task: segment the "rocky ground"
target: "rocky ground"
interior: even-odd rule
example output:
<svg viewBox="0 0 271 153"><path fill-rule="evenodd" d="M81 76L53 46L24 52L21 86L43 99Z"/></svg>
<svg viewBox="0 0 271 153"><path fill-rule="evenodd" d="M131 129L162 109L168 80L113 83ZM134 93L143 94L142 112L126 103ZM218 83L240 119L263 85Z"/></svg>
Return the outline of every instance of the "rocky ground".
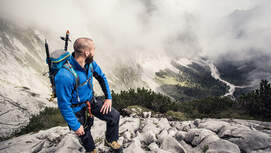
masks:
<svg viewBox="0 0 271 153"><path fill-rule="evenodd" d="M47 106L48 107L56 107L56 104L48 101L43 95L38 94L38 92L33 91L25 87L16 87L8 86L10 87L5 86L4 90L0 91L0 140L3 138L9 137L18 131L29 123L29 119L32 115L37 114ZM0 89L2 87L1 83L0 85Z"/></svg>
<svg viewBox="0 0 271 153"><path fill-rule="evenodd" d="M149 114L145 114L145 118L141 117L122 117L120 123L120 135L119 142L124 146L124 153L142 153L146 152L151 153L200 153L204 152L209 153L266 153L271 152L271 122L266 122L230 119L197 119L193 121L185 121L181 122L173 121L169 121L165 118L148 118ZM77 137L73 132L69 131L68 127L55 127L50 129L17 137L6 141L0 142L0 153L20 153L24 152L41 153L49 153L53 152L62 153L75 153L84 152L84 151ZM110 152L109 148L104 146L105 122L96 119L93 128L91 129L98 151L103 153Z"/></svg>

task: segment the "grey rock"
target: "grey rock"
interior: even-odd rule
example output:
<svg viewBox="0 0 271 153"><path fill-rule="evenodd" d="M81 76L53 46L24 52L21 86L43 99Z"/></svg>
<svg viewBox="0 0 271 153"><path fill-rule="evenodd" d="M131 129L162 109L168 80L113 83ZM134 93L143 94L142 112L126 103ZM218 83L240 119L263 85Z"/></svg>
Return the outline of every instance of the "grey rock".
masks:
<svg viewBox="0 0 271 153"><path fill-rule="evenodd" d="M212 153L238 153L242 152L263 153L271 152L270 141L271 136L267 132L263 132L263 130L268 131L268 123L262 124L264 123L253 121L249 125L250 121L243 120L217 119L204 119L193 121L175 122L169 122L165 119L153 118L143 118L121 117L120 124L120 132L119 143L123 145L124 152L155 153L176 153L180 152L197 153L207 152ZM39 152L41 153L56 152L60 153L69 152L75 153L84 152L84 148L80 144L78 137L66 127L56 127L50 129L28 134L8 140L0 142L0 152L6 153L27 152ZM102 121L95 118L94 125L91 129L98 151L102 153L111 152L109 147L104 146L104 137L106 126L105 122ZM266 126L260 131L256 129ZM253 128L250 127L251 124Z"/></svg>
<svg viewBox="0 0 271 153"><path fill-rule="evenodd" d="M126 131L126 133L125 131L123 135L125 139L131 139L131 133L129 131Z"/></svg>
<svg viewBox="0 0 271 153"><path fill-rule="evenodd" d="M185 136L186 136L187 132L182 131L178 131L175 136L176 140L180 141L184 140Z"/></svg>
<svg viewBox="0 0 271 153"><path fill-rule="evenodd" d="M128 118L122 118L120 121L119 126L120 124L119 133L123 133L127 131L128 131L133 134L135 134L135 132L138 128L139 130L140 124L140 119L138 118L126 117ZM95 122L94 125L96 124Z"/></svg>
<svg viewBox="0 0 271 153"><path fill-rule="evenodd" d="M203 146L200 146L202 151L206 150L206 153L240 153L240 150L237 145L234 144L228 141L220 139L221 140L214 141L207 144Z"/></svg>
<svg viewBox="0 0 271 153"><path fill-rule="evenodd" d="M166 136L166 137L162 139L161 145L160 148L166 151L172 152L175 153L185 153L188 151L185 151L184 147L180 145L182 144L178 143L178 141L172 137L168 136Z"/></svg>
<svg viewBox="0 0 271 153"><path fill-rule="evenodd" d="M158 119L154 118L150 118L146 119L141 123L145 125L142 127L142 131L143 133L150 132L156 134L158 134L161 130L161 129L158 122L159 122Z"/></svg>
<svg viewBox="0 0 271 153"><path fill-rule="evenodd" d="M174 153L172 152L163 150L163 149L162 149L159 148L155 149L149 152L152 153Z"/></svg>
<svg viewBox="0 0 271 153"><path fill-rule="evenodd" d="M225 139L234 143L237 144L242 151L249 152L258 151L267 152L270 150L271 146L271 139L270 135L267 134L259 131L252 130L249 128L243 125L238 125L236 126L227 126L221 129L219 136L223 139Z"/></svg>
<svg viewBox="0 0 271 153"><path fill-rule="evenodd" d="M11 139L6 141L0 142L0 148L1 152L10 153L32 152L46 152L55 151L53 150L60 152L64 150L66 151L70 149L71 147L71 152L75 152L79 150L81 146L76 136L72 133L71 133L67 127L55 127L44 131L40 131L39 133L33 134L29 134L14 138Z"/></svg>
<svg viewBox="0 0 271 153"><path fill-rule="evenodd" d="M224 119L225 121L230 123L234 125L234 124L238 124L243 125L250 128L252 130L257 130L265 133L270 135L271 137L271 122L265 122L253 120L248 120L232 119Z"/></svg>
<svg viewBox="0 0 271 153"><path fill-rule="evenodd" d="M46 106L51 106L56 107L56 104L52 103L49 103L45 100L38 97L33 97L29 96L29 94L22 91L18 88L15 88L11 86L10 85L9 89L11 93L6 94L5 92L8 92L8 90L2 91L0 91L0 138L4 138L8 137L17 132L18 132L29 123L29 119L32 115L36 114L40 111ZM0 89L5 89L9 87L2 88L1 83L0 85ZM12 93L13 95L10 94ZM11 98L8 97L13 97Z"/></svg>
<svg viewBox="0 0 271 153"><path fill-rule="evenodd" d="M201 119L195 119L193 123L196 127L198 127L201 121Z"/></svg>
<svg viewBox="0 0 271 153"><path fill-rule="evenodd" d="M134 153L145 153L145 151L141 148L141 144L139 138L137 137L135 138L134 138L132 142L128 147L123 150L123 152Z"/></svg>
<svg viewBox="0 0 271 153"><path fill-rule="evenodd" d="M202 149L199 147L193 147L189 144L188 144L183 140L181 141L179 141L179 142L184 149L189 153L202 153Z"/></svg>
<svg viewBox="0 0 271 153"><path fill-rule="evenodd" d="M178 126L179 127L176 127L178 130L187 131L190 129L196 128L196 127L193 121L185 121L181 122Z"/></svg>
<svg viewBox="0 0 271 153"><path fill-rule="evenodd" d="M224 126L226 126L230 125L230 123L223 121L215 119L204 119L197 123L199 125L196 127L201 128L208 129L216 133L218 133L220 129Z"/></svg>
<svg viewBox="0 0 271 153"><path fill-rule="evenodd" d="M167 129L171 127L167 119L165 118L161 118L158 123L158 127L162 129Z"/></svg>
<svg viewBox="0 0 271 153"><path fill-rule="evenodd" d="M140 138L140 140L146 144L147 145L151 144L153 142L157 141L156 136L152 131L148 131L150 132L144 133L142 134Z"/></svg>
<svg viewBox="0 0 271 153"><path fill-rule="evenodd" d="M154 150L159 149L159 146L154 142L152 143L147 147L152 151L156 151Z"/></svg>
<svg viewBox="0 0 271 153"><path fill-rule="evenodd" d="M143 112L143 118L150 118L151 116L151 112Z"/></svg>
<svg viewBox="0 0 271 153"><path fill-rule="evenodd" d="M196 146L200 144L203 140L207 140L205 139L212 136L215 136L211 138L215 140L214 141L219 139L219 137L213 132L209 130L205 129L190 129L187 133L184 139L185 139L186 142L190 143L194 146Z"/></svg>
<svg viewBox="0 0 271 153"><path fill-rule="evenodd" d="M157 135L158 141L159 142L161 143L165 137L166 138L168 135L168 133L166 129L163 130Z"/></svg>
<svg viewBox="0 0 271 153"><path fill-rule="evenodd" d="M173 136L171 137L175 136L178 131L176 128L171 128L167 130L169 131L168 132L169 136Z"/></svg>

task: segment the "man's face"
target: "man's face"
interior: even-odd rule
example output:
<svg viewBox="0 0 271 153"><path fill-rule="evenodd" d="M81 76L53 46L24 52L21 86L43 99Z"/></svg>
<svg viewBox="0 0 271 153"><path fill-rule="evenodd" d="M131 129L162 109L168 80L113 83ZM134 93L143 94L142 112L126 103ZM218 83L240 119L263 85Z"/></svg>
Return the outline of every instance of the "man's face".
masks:
<svg viewBox="0 0 271 153"><path fill-rule="evenodd" d="M87 56L86 54L87 58L86 59L87 63L91 63L93 60L95 52L95 46L93 42L94 41L90 41L90 45L88 49L87 50Z"/></svg>

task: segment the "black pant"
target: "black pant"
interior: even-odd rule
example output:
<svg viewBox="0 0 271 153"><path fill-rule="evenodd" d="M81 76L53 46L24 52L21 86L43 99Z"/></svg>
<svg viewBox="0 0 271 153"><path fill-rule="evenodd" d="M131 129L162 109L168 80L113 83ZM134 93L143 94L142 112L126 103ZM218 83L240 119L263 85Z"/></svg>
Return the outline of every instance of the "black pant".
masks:
<svg viewBox="0 0 271 153"><path fill-rule="evenodd" d="M92 100L91 105L91 111L94 116L104 121L106 121L106 134L105 136L107 141L109 142L116 141L118 140L119 128L119 122L120 114L117 110L112 107L111 112L108 112L108 114L102 114L100 111L101 107L102 109L103 101L101 100L97 100L95 104ZM91 133L90 129L93 124L93 118L87 117L85 113L86 112L86 107L80 111L76 113L76 115L80 123L84 126L85 134L81 136L79 136L82 144L87 152L89 152L95 149L95 144L93 139Z"/></svg>

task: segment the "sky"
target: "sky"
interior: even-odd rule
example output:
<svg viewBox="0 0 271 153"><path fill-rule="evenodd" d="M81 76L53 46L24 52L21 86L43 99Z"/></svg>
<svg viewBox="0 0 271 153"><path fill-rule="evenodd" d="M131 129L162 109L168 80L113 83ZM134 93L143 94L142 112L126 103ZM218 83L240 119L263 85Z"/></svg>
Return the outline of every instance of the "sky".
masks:
<svg viewBox="0 0 271 153"><path fill-rule="evenodd" d="M39 29L45 37L48 37L53 47L58 47L59 41L53 41L58 37L64 34L68 28L71 32L71 39L74 40L79 37L91 37L96 42L96 54L99 59L107 60L107 67L117 62L122 64L144 62L144 59L158 59L165 57L169 59L188 58L193 58L201 56L208 57L214 61L218 61L223 57L228 57L233 61L237 61L259 59L263 56L270 57L271 39L271 20L270 16L271 4L270 0L184 0L75 0L48 0L44 1L40 0L0 0L0 16L13 21L23 26L28 26ZM265 71L271 71L271 60L256 62L259 68L265 69ZM267 73L263 75L268 75L271 73Z"/></svg>

